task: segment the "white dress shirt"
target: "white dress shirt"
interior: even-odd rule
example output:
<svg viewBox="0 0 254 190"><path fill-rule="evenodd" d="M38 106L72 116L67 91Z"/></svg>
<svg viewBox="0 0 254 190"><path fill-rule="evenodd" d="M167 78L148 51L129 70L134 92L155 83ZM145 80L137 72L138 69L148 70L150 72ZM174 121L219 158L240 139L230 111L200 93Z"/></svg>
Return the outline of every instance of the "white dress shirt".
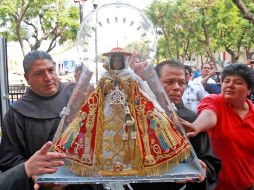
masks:
<svg viewBox="0 0 254 190"><path fill-rule="evenodd" d="M187 86L182 97L183 102L186 108L190 109L191 110L196 113L197 113L197 107L201 99L208 95L209 93L206 92L203 86L200 82L189 81Z"/></svg>
<svg viewBox="0 0 254 190"><path fill-rule="evenodd" d="M197 83L201 83L202 79L203 79L202 76L200 76L198 77L194 79L193 78L193 82ZM217 84L216 83L216 81L211 78L210 77L207 81L207 83Z"/></svg>

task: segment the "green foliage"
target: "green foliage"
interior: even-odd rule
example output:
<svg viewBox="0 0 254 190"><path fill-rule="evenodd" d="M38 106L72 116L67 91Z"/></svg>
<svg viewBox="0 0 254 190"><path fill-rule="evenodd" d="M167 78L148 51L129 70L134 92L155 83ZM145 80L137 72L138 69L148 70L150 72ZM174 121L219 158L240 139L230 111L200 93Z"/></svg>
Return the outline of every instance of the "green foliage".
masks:
<svg viewBox="0 0 254 190"><path fill-rule="evenodd" d="M136 55L140 62L141 60L141 62L145 61L145 58L149 56L149 47L147 43L146 44L144 39L140 39L139 41L135 41L131 43L130 43L123 48L128 52L136 52L137 49L140 50L137 55Z"/></svg>
<svg viewBox="0 0 254 190"><path fill-rule="evenodd" d="M155 0L145 11L146 13L151 19L160 33L157 54L157 60L172 58L176 58L184 60L189 60L196 56L204 56L216 61L215 54L224 51L229 52L235 61L244 51L253 47L254 31L254 26L244 19L242 17L237 7L233 4L231 0L187 0L165 1ZM250 10L254 10L254 4L249 0L245 0Z"/></svg>
<svg viewBox="0 0 254 190"><path fill-rule="evenodd" d="M40 48L43 41L48 40L50 43L49 48L44 50L48 51L52 50L55 46L57 42L63 43L69 40L73 41L76 37L77 32L79 27L79 8L76 6L69 6L66 0L2 0L0 7L0 28L1 26L0 34L7 38L10 41L18 41L23 49L24 43L28 43L32 50Z"/></svg>

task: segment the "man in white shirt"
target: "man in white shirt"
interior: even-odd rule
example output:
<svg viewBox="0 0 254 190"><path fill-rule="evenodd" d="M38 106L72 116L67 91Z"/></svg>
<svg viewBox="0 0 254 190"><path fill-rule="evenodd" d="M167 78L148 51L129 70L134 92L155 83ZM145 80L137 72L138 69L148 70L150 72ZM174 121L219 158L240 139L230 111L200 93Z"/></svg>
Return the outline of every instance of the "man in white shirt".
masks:
<svg viewBox="0 0 254 190"><path fill-rule="evenodd" d="M207 95L208 95L204 88L200 82L195 82L190 80L192 71L190 67L189 66L185 66L185 73L186 81L187 85L183 95L182 97L182 101L183 101L185 107L191 110L196 113L197 113L197 107L199 103L199 101Z"/></svg>
<svg viewBox="0 0 254 190"><path fill-rule="evenodd" d="M216 71L212 69L209 63L206 63L202 65L201 68L201 76L194 79L193 82L197 83L201 83L204 87L205 86L207 82L208 83L216 84L216 81L211 78L213 76L217 73L214 72Z"/></svg>

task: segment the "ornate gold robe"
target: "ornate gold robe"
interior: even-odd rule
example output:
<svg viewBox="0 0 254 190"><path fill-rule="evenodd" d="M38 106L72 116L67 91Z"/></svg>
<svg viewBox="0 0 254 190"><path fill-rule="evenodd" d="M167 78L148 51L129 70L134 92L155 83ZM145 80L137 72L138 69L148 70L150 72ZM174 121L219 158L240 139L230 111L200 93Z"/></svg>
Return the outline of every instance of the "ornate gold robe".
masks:
<svg viewBox="0 0 254 190"><path fill-rule="evenodd" d="M120 77L111 78L104 77L100 81L98 86L84 103L75 117L63 133L55 142L53 149L58 152L66 153L68 158L67 166L76 173L83 176L92 176L96 175L107 176L134 175L158 175L167 171L189 156L189 145L183 137L179 133L171 121L164 112L160 112L155 106L152 100L149 100L140 90L136 81L130 77Z"/></svg>

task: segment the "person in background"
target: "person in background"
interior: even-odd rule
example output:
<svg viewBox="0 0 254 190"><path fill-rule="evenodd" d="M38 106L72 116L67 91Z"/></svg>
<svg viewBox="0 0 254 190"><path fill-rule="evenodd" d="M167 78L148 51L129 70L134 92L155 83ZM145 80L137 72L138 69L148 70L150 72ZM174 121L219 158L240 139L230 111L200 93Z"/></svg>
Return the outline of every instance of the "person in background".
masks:
<svg viewBox="0 0 254 190"><path fill-rule="evenodd" d="M217 70L217 66L215 62L211 60L207 63L210 65L211 69L216 71Z"/></svg>
<svg viewBox="0 0 254 190"><path fill-rule="evenodd" d="M254 102L254 90L252 90L252 92L250 94L249 98L253 104Z"/></svg>
<svg viewBox="0 0 254 190"><path fill-rule="evenodd" d="M193 74L193 79L197 78L197 77L201 76L200 69L198 68L197 67Z"/></svg>
<svg viewBox="0 0 254 190"><path fill-rule="evenodd" d="M216 84L216 83L211 77L215 75L215 70L212 70L211 66L209 65L211 64L206 63L202 65L201 68L201 76L198 77L193 80L193 82L197 83L201 83L204 87L206 83L211 83Z"/></svg>
<svg viewBox="0 0 254 190"><path fill-rule="evenodd" d="M245 64L253 70L254 68L254 55L252 55L251 59L246 59L244 63ZM249 97L248 97L252 102L253 104L254 102L254 89L252 89L252 92L251 92Z"/></svg>
<svg viewBox="0 0 254 190"><path fill-rule="evenodd" d="M208 62L208 63L210 66L212 71L215 71L215 75L211 76L211 77L216 83L220 83L220 72L218 72L218 68L216 62L215 62L211 60L211 61Z"/></svg>
<svg viewBox="0 0 254 190"><path fill-rule="evenodd" d="M222 168L218 179L218 183L215 190L223 190L228 189L232 190L249 189L254 189L254 129L254 105L246 98L250 95L254 82L254 71L246 65L242 64L231 64L224 68L221 79L222 81L222 92L218 95L210 95L204 98L200 103L198 110L199 115L195 121L191 123L182 120L182 123L188 132L188 136L195 136L201 132L208 131L210 139L216 155L222 160Z"/></svg>
<svg viewBox="0 0 254 190"><path fill-rule="evenodd" d="M185 65L185 70L186 80L189 80L187 81L192 80L192 70L191 66Z"/></svg>
<svg viewBox="0 0 254 190"><path fill-rule="evenodd" d="M203 64L201 68L201 76L193 80L194 83L198 83L200 82L208 93L211 94L219 94L221 90L221 88L220 84L216 83L216 82L212 77L218 74L218 79L219 77L219 73L216 74L216 71L214 70L215 66L210 66L210 64L208 63L204 64Z"/></svg>
<svg viewBox="0 0 254 190"><path fill-rule="evenodd" d="M74 71L74 77L75 81L78 81L79 77L80 79L80 75L81 73L83 68L83 64L79 64L81 65L77 65Z"/></svg>
<svg viewBox="0 0 254 190"><path fill-rule="evenodd" d="M205 87L206 92L210 94L220 94L221 92L221 84L218 84L206 83L204 89Z"/></svg>
<svg viewBox="0 0 254 190"><path fill-rule="evenodd" d="M201 83L196 83L190 80L191 76L192 70L190 66L185 66L185 71L186 87L183 94L182 99L183 102L185 107L194 112L197 113L197 107L199 103L199 101L207 95L208 95Z"/></svg>

